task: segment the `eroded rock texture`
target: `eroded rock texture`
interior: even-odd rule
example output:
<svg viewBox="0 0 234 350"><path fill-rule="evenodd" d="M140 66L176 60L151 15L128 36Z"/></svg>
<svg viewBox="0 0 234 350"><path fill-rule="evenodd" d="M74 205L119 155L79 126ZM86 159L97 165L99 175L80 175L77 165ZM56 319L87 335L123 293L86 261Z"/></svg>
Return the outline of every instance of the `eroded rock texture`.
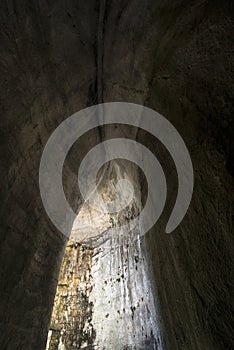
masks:
<svg viewBox="0 0 234 350"><path fill-rule="evenodd" d="M162 350L161 322L158 307L155 303L157 299L153 290L147 262L142 251L141 243L136 229L127 238L108 241L94 250L82 247L73 242L69 243L66 250L59 279L48 337L46 350L101 349L114 349L118 350L127 349Z"/></svg>
<svg viewBox="0 0 234 350"><path fill-rule="evenodd" d="M117 239L103 244L99 249L93 261L92 273L94 285L90 296L94 306L93 311L93 325L96 332L96 336L94 349L113 349L120 350L125 349L131 350L135 349L148 350L160 350L164 349L161 331L161 321L159 313L157 295L153 289L152 276L149 271L147 262L142 247L138 229L136 227L125 240Z"/></svg>
<svg viewBox="0 0 234 350"><path fill-rule="evenodd" d="M58 285L56 294L54 304L47 345L47 350L55 350L60 349L63 345L67 350L72 349L80 349L83 344L87 349L87 346L91 348L95 334L92 324L92 314L93 304L89 300L89 295L92 289L91 276L92 257L93 253L92 249L85 248L73 242L69 241L65 253L60 273Z"/></svg>
<svg viewBox="0 0 234 350"><path fill-rule="evenodd" d="M174 203L176 188L174 164L163 148L149 134L129 128L113 127L93 130L75 145L68 158L64 171L64 186L68 200L77 211L83 202L77 190L77 165L92 146L105 139L123 134L144 144L158 156L165 170L171 193L162 219L143 239L144 254L152 279L152 288L162 322L160 332L165 350L221 350L234 348L233 283L233 235L232 231L233 189L232 139L233 127L233 1L184 0L108 1L62 1L22 1L2 0L0 6L1 33L0 80L1 96L0 103L1 177L0 294L0 350L45 350L46 342L59 273L67 241L54 227L45 213L40 197L38 182L38 171L42 151L52 131L66 118L80 109L97 103L113 101L127 101L145 105L161 113L175 126L185 141L190 152L194 168L195 180L194 196L187 215L174 234L169 236L164 233L166 220ZM128 306L136 307L138 300L137 294ZM142 180L142 197L146 196L147 188ZM157 331L154 326L153 337L157 339Z"/></svg>

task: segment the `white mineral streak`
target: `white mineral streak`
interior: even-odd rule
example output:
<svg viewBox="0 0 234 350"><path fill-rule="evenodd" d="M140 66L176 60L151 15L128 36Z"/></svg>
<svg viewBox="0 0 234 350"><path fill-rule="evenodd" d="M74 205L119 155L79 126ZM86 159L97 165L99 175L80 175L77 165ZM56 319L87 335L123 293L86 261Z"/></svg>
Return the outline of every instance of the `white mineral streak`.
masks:
<svg viewBox="0 0 234 350"><path fill-rule="evenodd" d="M53 331L49 330L47 339L46 350L49 350L49 347L51 339L52 332Z"/></svg>
<svg viewBox="0 0 234 350"><path fill-rule="evenodd" d="M66 350L66 348L61 339L60 340L58 347L58 350Z"/></svg>

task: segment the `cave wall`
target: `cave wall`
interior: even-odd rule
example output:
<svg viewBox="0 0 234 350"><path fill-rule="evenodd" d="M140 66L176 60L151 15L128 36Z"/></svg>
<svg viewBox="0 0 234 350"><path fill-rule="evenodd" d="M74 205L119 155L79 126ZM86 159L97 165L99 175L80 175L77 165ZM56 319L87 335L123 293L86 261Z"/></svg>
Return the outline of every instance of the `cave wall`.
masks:
<svg viewBox="0 0 234 350"><path fill-rule="evenodd" d="M91 249L72 241L68 242L60 272L47 341L46 350L64 350L85 349L102 350L106 349L127 350L139 349L146 350L164 350L163 339L161 332L162 320L160 316L155 292L148 268L148 262L142 250L138 226L125 237L116 237L103 243L98 247Z"/></svg>
<svg viewBox="0 0 234 350"><path fill-rule="evenodd" d="M94 306L93 309L92 322L96 333L94 349L102 350L106 349L127 350L164 350L164 341L162 331L162 320L160 316L157 296L153 287L153 281L149 272L147 259L142 249L138 226L128 234L128 236L121 239L118 237L104 243L98 248L93 251L96 253L92 266L93 286L90 297Z"/></svg>
<svg viewBox="0 0 234 350"><path fill-rule="evenodd" d="M92 289L92 277L91 273L93 250L83 246L73 241L69 241L67 244L61 268L54 302L52 315L48 337L46 350L57 350L63 347L67 350L85 348L90 348L91 350L95 337L95 330L93 329L92 320L93 304L89 299L89 295Z"/></svg>
<svg viewBox="0 0 234 350"><path fill-rule="evenodd" d="M191 154L195 173L195 189L192 203L184 221L171 237L164 234L164 226L161 222L146 238L146 251L159 296L161 314L164 321L164 336L166 349L232 349L234 345L233 333L233 243L231 214L232 210L233 169L231 159L233 148L231 137L233 129L233 1L150 1L85 1L23 1L19 3L3 0L0 5L2 30L0 67L1 77L1 154L1 214L0 257L1 261L0 284L0 348L6 350L45 349L54 296L66 241L50 222L42 206L38 185L38 169L43 148L50 134L60 122L73 113L87 106L106 101L126 101L143 104L156 110L172 122L184 139ZM89 141L93 142L112 135L107 129L107 133L94 131ZM148 136L140 132L137 138L154 148L154 144ZM71 165L65 174L76 176ZM83 153L90 146L87 140L83 145ZM71 189L68 197L74 196Z"/></svg>

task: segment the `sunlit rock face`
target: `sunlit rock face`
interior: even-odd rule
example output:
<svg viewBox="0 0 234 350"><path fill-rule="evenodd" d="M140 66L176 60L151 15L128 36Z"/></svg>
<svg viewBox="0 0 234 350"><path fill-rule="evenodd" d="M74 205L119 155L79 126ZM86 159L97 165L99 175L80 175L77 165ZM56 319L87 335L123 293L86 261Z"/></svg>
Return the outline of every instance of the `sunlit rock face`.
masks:
<svg viewBox="0 0 234 350"><path fill-rule="evenodd" d="M157 307L157 299L153 291L146 260L142 251L139 233L136 229L130 233L128 238L113 239L94 249L85 248L71 241L67 246L60 275L47 342L47 350L99 349L97 350L111 349L122 350L131 349L158 350L163 349L160 331L160 319Z"/></svg>
<svg viewBox="0 0 234 350"><path fill-rule="evenodd" d="M65 253L55 300L53 314L47 344L47 350L97 349L102 350L107 349L124 350L129 349L159 350L163 349L159 313L156 294L153 289L152 276L148 268L145 253L142 249L142 241L140 229L137 224L133 230L130 225L131 218L138 215L140 203L139 197L134 195L129 206L123 210L123 214L102 214L101 209L97 210L88 203L84 203L74 224L70 240ZM107 202L115 198L116 183L124 178L129 180L134 174L134 167L130 164L118 164L113 162L106 173L104 184L100 191ZM83 246L76 241L89 242L93 248ZM113 237L112 227L117 228ZM126 197L121 188L122 198ZM138 187L138 181L133 184ZM135 192L139 193L136 187Z"/></svg>
<svg viewBox="0 0 234 350"><path fill-rule="evenodd" d="M89 300L89 295L92 288L91 277L92 257L93 253L92 249L85 248L73 242L68 242L60 274L54 305L51 323L47 343L46 350L80 349L82 345L89 346L93 344L93 340L95 336L95 332L92 326L92 311L93 305Z"/></svg>
<svg viewBox="0 0 234 350"><path fill-rule="evenodd" d="M94 248L101 245L106 241L122 235L128 235L129 226L127 230L111 230L111 228L120 227L129 223L132 219L137 217L142 207L141 200L141 195L138 170L137 166L128 161L118 159L106 163L97 176L97 191L91 192L84 202L74 222L71 234L70 239L81 244Z"/></svg>
<svg viewBox="0 0 234 350"><path fill-rule="evenodd" d="M92 239L98 238L101 234L101 233L105 231L112 226L111 221L110 215L92 207L86 203L84 203L74 223L73 228L71 235L71 239L76 242L81 242L83 243Z"/></svg>
<svg viewBox="0 0 234 350"><path fill-rule="evenodd" d="M93 326L96 332L95 349L138 350L163 350L163 342L160 330L161 326L156 294L153 291L150 274L141 244L138 228L129 233L128 237L114 239L105 243L99 248L95 249L92 264L93 287L90 295L90 299L94 305L93 310Z"/></svg>

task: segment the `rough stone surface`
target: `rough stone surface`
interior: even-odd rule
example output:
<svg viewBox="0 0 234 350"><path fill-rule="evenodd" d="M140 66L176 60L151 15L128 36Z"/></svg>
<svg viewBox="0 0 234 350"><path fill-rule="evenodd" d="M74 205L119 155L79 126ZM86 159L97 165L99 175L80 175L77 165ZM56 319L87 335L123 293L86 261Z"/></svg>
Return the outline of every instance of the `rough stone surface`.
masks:
<svg viewBox="0 0 234 350"><path fill-rule="evenodd" d="M132 350L136 349L143 350L163 350L163 338L161 332L161 324L162 320L160 319L157 296L154 292L152 280L148 270L148 264L142 251L141 242L137 228L131 232L127 238L121 239L116 239L106 242L97 250L97 254L93 261L92 273L94 285L90 297L94 305L93 312L93 326L96 332L95 346L94 349L101 349Z"/></svg>
<svg viewBox="0 0 234 350"><path fill-rule="evenodd" d="M158 305L155 305L157 299L152 286L152 277L149 273L148 263L143 254L139 233L136 228L128 237L120 238L107 241L99 247L91 250L69 241L64 257L59 279L48 337L46 350L58 350L91 349L95 350L114 349L118 350L127 349L162 350L161 322Z"/></svg>
<svg viewBox="0 0 234 350"><path fill-rule="evenodd" d="M3 0L0 5L1 36L0 51L1 96L0 101L1 182L0 289L0 350L45 350L54 297L66 242L47 217L41 202L38 184L38 169L42 151L50 134L62 120L84 107L105 101L126 101L143 104L156 110L170 120L184 139L191 154L195 173L195 189L193 199L186 217L175 233L170 236L164 234L165 222L173 203L173 195L169 200L162 220L146 236L142 243L154 283L154 288L162 321L161 329L164 348L176 350L221 350L234 348L233 283L233 237L232 233L233 187L232 139L233 127L233 1L184 0L88 1L21 1ZM81 205L81 198L76 199L77 170L73 164L78 163L88 150L102 139L118 135L122 129L105 128L101 130L95 130L78 142L69 156L64 171L64 185L68 198L76 209ZM162 148L150 136L139 130L133 130L127 135L143 143L156 153ZM161 157L169 183L176 175L169 155ZM142 183L142 196L147 192Z"/></svg>
<svg viewBox="0 0 234 350"><path fill-rule="evenodd" d="M71 241L69 241L67 245L60 273L58 285L54 303L49 335L47 346L47 350L54 350L61 349L62 345L66 350L75 349L79 349L85 347L91 347L95 334L92 324L92 314L93 304L89 300L89 295L92 289L91 278L91 269L93 250L81 246Z"/></svg>

